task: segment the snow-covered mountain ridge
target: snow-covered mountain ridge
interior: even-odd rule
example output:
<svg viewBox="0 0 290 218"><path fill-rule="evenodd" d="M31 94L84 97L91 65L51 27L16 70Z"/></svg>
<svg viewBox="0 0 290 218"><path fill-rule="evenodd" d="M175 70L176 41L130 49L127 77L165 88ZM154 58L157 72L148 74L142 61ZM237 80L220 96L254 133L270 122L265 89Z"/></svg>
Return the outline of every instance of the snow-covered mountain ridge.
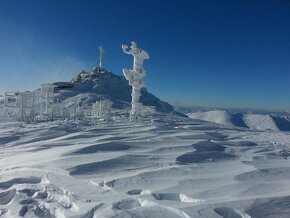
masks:
<svg viewBox="0 0 290 218"><path fill-rule="evenodd" d="M290 131L290 122L288 118L283 116L268 115L258 114L252 114L232 113L227 111L221 110L212 110L214 111L187 113L190 118L195 119L202 120L234 127L242 127L257 130L267 130L286 131Z"/></svg>

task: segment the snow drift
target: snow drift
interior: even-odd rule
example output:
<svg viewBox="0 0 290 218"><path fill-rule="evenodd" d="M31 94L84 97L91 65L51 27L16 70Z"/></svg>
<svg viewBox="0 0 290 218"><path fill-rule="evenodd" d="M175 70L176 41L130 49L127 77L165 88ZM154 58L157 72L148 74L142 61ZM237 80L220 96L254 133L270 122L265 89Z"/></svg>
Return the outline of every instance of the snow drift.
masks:
<svg viewBox="0 0 290 218"><path fill-rule="evenodd" d="M114 218L118 217L183 218L193 217L197 218L244 217L260 218L281 217L289 217L290 188L289 159L286 155L281 155L281 151L287 154L289 148L290 132L266 131L244 131L240 128L231 128L164 113L156 113L142 124L125 122L110 124L80 120L58 120L51 122L37 122L29 124L18 122L0 122L0 218L25 217L87 218L91 217ZM258 115L254 119L262 119Z"/></svg>

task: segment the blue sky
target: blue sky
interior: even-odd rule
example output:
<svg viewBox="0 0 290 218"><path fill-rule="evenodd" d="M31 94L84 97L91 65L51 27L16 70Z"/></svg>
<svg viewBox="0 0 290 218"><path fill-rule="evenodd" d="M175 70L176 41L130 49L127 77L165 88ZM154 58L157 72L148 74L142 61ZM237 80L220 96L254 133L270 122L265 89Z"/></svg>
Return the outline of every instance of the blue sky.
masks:
<svg viewBox="0 0 290 218"><path fill-rule="evenodd" d="M117 74L122 75L122 68L132 67L132 58L121 51L121 44L136 41L140 47L148 51L151 57L144 65L147 71L146 83L149 91L172 103L199 106L274 109L290 109L290 0L170 0L166 1L148 0L48 0L0 0L0 92L7 90L31 90L39 87L40 83L69 80L82 69L89 70L98 63L98 45L102 44L106 51L104 67Z"/></svg>

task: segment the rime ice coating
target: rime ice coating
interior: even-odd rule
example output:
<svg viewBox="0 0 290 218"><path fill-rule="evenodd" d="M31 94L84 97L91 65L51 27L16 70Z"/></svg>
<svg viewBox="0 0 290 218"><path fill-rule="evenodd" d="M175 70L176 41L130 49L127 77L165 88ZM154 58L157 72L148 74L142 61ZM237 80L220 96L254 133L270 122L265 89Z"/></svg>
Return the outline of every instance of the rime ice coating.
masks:
<svg viewBox="0 0 290 218"><path fill-rule="evenodd" d="M134 70L128 69L123 69L123 73L125 77L129 82L129 85L133 86L132 87L132 95L131 93L132 99L132 106L130 114L130 119L132 122L141 120L142 118L142 105L139 101L141 94L140 89L146 86L143 80L144 76L145 78L146 73L145 69L143 67L143 63L145 59L149 59L149 55L145 50L138 48L136 43L132 42L129 51L127 45L122 45L123 52L127 54L130 54L134 56L133 69Z"/></svg>

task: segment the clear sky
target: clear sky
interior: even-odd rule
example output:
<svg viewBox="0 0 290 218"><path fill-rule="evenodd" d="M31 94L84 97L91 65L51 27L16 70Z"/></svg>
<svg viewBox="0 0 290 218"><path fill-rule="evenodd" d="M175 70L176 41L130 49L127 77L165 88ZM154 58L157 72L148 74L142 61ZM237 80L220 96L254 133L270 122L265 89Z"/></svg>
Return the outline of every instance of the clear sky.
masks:
<svg viewBox="0 0 290 218"><path fill-rule="evenodd" d="M138 46L147 50L151 57L144 66L147 71L146 83L149 91L172 103L179 103L187 105L273 109L290 109L290 0L147 0L0 0L0 92L7 90L31 90L39 87L41 83L69 80L83 69L88 70L98 64L98 45L102 44L106 51L104 67L120 76L123 68L132 68L132 57L122 53L121 44L136 41Z"/></svg>

